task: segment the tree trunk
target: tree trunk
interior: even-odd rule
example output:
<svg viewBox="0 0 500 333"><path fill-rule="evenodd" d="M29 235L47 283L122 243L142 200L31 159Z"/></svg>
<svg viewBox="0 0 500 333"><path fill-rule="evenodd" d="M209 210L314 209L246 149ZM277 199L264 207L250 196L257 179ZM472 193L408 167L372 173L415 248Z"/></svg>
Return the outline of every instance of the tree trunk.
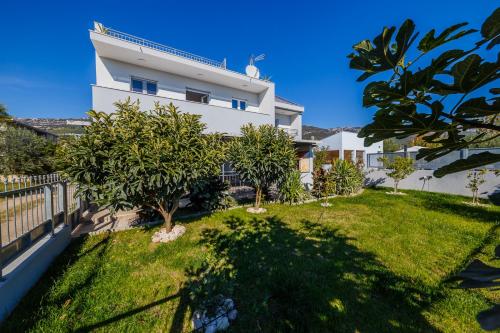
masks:
<svg viewBox="0 0 500 333"><path fill-rule="evenodd" d="M255 208L257 208L257 210L260 206L262 191L263 190L259 187L256 187L256 193L255 204Z"/></svg>
<svg viewBox="0 0 500 333"><path fill-rule="evenodd" d="M394 192L395 194L398 193L398 181L395 181L394 184Z"/></svg>
<svg viewBox="0 0 500 333"><path fill-rule="evenodd" d="M179 199L177 198L173 200L171 205L167 202L163 203L159 206L158 211L162 216L164 220L164 224L163 225L166 230L167 233L171 231L175 224L176 223L172 220L174 212L178 209L179 205ZM172 206L170 208L169 210L169 206Z"/></svg>

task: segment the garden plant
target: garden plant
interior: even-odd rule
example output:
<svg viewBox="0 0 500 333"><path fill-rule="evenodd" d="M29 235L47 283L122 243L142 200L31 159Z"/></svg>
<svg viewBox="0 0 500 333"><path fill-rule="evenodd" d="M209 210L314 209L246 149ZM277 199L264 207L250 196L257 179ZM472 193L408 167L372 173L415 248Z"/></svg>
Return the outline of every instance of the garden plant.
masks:
<svg viewBox="0 0 500 333"><path fill-rule="evenodd" d="M85 134L76 140L66 142L58 152L59 162L64 174L71 180L79 184L79 193L86 197L90 197L99 205L108 206L113 209L130 209L134 207L145 207L153 209L163 217L165 232L170 232L175 224L172 218L179 206L179 201L198 180L217 174L225 157L225 149L221 134L204 134L205 125L200 120L200 116L181 112L173 104L167 105L156 104L153 110L141 111L138 102L127 101L115 103L117 111L113 114L91 111L87 113L93 122L85 130Z"/></svg>
<svg viewBox="0 0 500 333"><path fill-rule="evenodd" d="M232 140L229 149L229 159L233 168L240 176L242 180L250 184L255 190L255 202L254 207L256 211L262 211L260 208L263 191L270 188L270 186L282 183L295 168L296 158L296 152L291 137L285 132L271 125L262 125L258 127L250 125L244 125L241 129L241 136Z"/></svg>

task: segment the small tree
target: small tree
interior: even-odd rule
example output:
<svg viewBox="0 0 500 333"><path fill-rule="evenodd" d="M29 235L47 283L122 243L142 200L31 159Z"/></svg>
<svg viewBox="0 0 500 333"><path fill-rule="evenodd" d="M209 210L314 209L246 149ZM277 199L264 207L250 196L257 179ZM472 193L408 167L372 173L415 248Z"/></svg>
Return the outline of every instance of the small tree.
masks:
<svg viewBox="0 0 500 333"><path fill-rule="evenodd" d="M11 120L11 116L8 113L6 107L2 104L0 104L0 123L5 122L7 122Z"/></svg>
<svg viewBox="0 0 500 333"><path fill-rule="evenodd" d="M485 177L488 172L488 169L482 169L480 170L473 170L468 172L467 177L469 181L466 187L470 189L472 193L472 204L479 204L479 192L480 186L486 182ZM496 176L500 176L500 170L490 170L492 174Z"/></svg>
<svg viewBox="0 0 500 333"><path fill-rule="evenodd" d="M242 136L234 139L230 144L229 156L232 166L239 174L242 179L250 184L254 187L256 195L255 200L255 208L259 208L261 203L262 191L272 185L284 181L288 174L294 170L296 161L296 152L294 148L293 142L289 135L282 130L280 130L271 125L263 125L256 127L250 124L242 126L241 131Z"/></svg>
<svg viewBox="0 0 500 333"><path fill-rule="evenodd" d="M168 233L174 225L172 217L179 206L179 200L197 180L217 173L224 158L224 148L221 135L208 135L202 134L206 127L200 120L200 116L180 112L173 104L167 106L156 104L154 109L148 112L140 112L139 102L131 103L129 99L122 103L116 103L117 112L109 115L101 112L90 111L91 125L85 129L85 134L76 141L66 143L58 154L65 173L70 179L80 183L80 192L90 196L99 203L107 205L114 209L138 207L150 207L163 216L165 229Z"/></svg>
<svg viewBox="0 0 500 333"><path fill-rule="evenodd" d="M396 156L393 161L391 161L385 157L378 159L383 163L385 168L388 169L387 176L393 179L394 183L394 193L397 194L398 192L398 186L400 181L404 179L412 173L414 172L413 159L404 157Z"/></svg>
<svg viewBox="0 0 500 333"><path fill-rule="evenodd" d="M479 190L480 186L485 183L485 179L484 179L487 172L484 168L480 170L475 170L469 171L467 175L468 183L465 187L470 189L472 193L472 204L478 204Z"/></svg>
<svg viewBox="0 0 500 333"><path fill-rule="evenodd" d="M44 174L49 173L54 171L54 161L55 145L43 137L28 129L11 126L8 122L0 133L0 174L8 175L9 174L21 174L25 175Z"/></svg>

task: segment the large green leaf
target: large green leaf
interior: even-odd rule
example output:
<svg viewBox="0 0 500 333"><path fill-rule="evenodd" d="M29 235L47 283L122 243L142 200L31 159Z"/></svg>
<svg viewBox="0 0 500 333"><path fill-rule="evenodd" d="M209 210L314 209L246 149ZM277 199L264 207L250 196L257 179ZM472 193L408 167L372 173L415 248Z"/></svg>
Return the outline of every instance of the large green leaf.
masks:
<svg viewBox="0 0 500 333"><path fill-rule="evenodd" d="M393 38L396 27L385 27L381 33L373 39L373 43L368 40L364 40L353 46L354 49L357 54L353 53L348 56L351 59L350 64L350 68L365 71L359 78L358 76L358 81L362 81L373 75L396 67L401 64L407 51L419 33L414 33L415 25L412 20L407 19L400 27L394 39Z"/></svg>
<svg viewBox="0 0 500 333"><path fill-rule="evenodd" d="M456 115L465 118L475 118L494 115L500 113L500 98L498 97L491 99L493 101L490 105L485 97L479 97L470 99L464 102L458 107L456 111Z"/></svg>
<svg viewBox="0 0 500 333"><path fill-rule="evenodd" d="M460 93L468 93L478 88L496 80L500 77L500 54L498 57L496 62L485 62L478 54L471 54L464 59L454 64L450 71L453 78L453 84L447 84L437 80L433 80L431 89L433 93L444 95Z"/></svg>
<svg viewBox="0 0 500 333"><path fill-rule="evenodd" d="M500 43L500 8L498 8L486 19L481 28L481 33L484 39L481 43L491 40L491 41L487 47L487 49L491 49L494 46Z"/></svg>
<svg viewBox="0 0 500 333"><path fill-rule="evenodd" d="M473 29L463 30L451 36L450 35L457 30L469 23L462 23L456 24L444 30L439 36L435 37L435 29L433 29L426 34L421 40L417 48L423 52L428 52L433 49L446 43L477 31L478 30Z"/></svg>
<svg viewBox="0 0 500 333"><path fill-rule="evenodd" d="M440 178L448 174L457 172L481 167L490 164L500 162L500 154L496 154L488 152L484 152L472 155L465 159L458 160L440 168L434 171L434 176Z"/></svg>

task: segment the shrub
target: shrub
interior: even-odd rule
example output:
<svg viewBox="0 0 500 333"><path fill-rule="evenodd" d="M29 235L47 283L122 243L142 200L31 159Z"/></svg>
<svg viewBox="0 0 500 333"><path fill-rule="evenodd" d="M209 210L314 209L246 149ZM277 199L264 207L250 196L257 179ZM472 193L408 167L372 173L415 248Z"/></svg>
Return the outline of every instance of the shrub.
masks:
<svg viewBox="0 0 500 333"><path fill-rule="evenodd" d="M211 177L202 179L193 185L190 190L189 198L192 206L195 208L200 210L213 211L221 209L226 209L236 204L234 198L229 195L229 184L223 181L217 176L213 176Z"/></svg>
<svg viewBox="0 0 500 333"><path fill-rule="evenodd" d="M346 160L342 160L338 159L338 160L333 161L332 166L328 173L328 176L333 184L333 190L335 194L340 195L349 195L358 192L362 188L364 177L361 167L358 167L351 162Z"/></svg>
<svg viewBox="0 0 500 333"><path fill-rule="evenodd" d="M300 171L296 170L291 172L279 186L279 198L281 202L285 202L290 204L300 202L304 200L306 196L306 192L303 184L301 180L301 176Z"/></svg>
<svg viewBox="0 0 500 333"><path fill-rule="evenodd" d="M167 233L174 225L172 218L179 205L179 201L198 180L218 173L225 156L225 152L222 135L214 134L203 134L206 127L200 120L200 116L181 112L172 104L167 106L156 104L153 110L146 112L141 111L138 103L131 103L129 99L122 103L116 103L117 112L113 114L92 111L88 113L92 120L91 125L85 128L85 134L76 140L65 144L60 150L61 165L66 176L71 180L78 183L80 193L95 198L96 202L117 209L137 207L150 207L162 215Z"/></svg>
<svg viewBox="0 0 500 333"><path fill-rule="evenodd" d="M27 129L14 127L6 123L4 131L0 131L0 173L5 175L12 174L21 174L28 175L49 173L54 171L54 157L56 145L32 131ZM0 118L3 116L0 112Z"/></svg>
<svg viewBox="0 0 500 333"><path fill-rule="evenodd" d="M383 163L385 168L388 169L387 176L393 179L394 183L394 193L398 193L398 188L399 182L405 178L409 175L414 172L413 159L398 156L392 161L384 157L378 159Z"/></svg>
<svg viewBox="0 0 500 333"><path fill-rule="evenodd" d="M250 125L244 125L241 129L241 137L236 138L231 142L229 152L229 159L234 170L239 173L242 180L250 184L254 187L256 194L255 203L255 207L259 208L263 191L283 181L287 176L291 172L295 169L296 157L296 153L293 142L289 135L282 130L280 130L271 125L262 125L258 127Z"/></svg>

